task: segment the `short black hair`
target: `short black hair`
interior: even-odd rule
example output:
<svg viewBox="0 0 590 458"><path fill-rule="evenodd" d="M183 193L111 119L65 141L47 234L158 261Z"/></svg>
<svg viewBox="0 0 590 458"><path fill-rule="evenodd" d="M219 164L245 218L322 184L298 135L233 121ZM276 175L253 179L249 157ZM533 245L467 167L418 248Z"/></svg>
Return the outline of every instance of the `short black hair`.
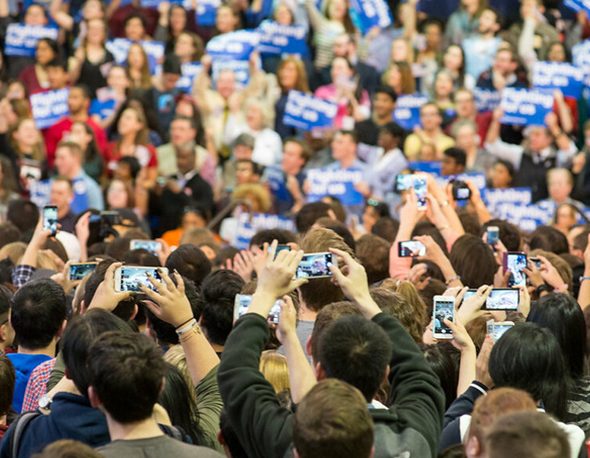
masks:
<svg viewBox="0 0 590 458"><path fill-rule="evenodd" d="M317 202L307 203L302 207L296 215L295 220L297 231L301 234L306 233L319 218L329 216L329 211L333 209L326 202Z"/></svg>
<svg viewBox="0 0 590 458"><path fill-rule="evenodd" d="M171 74L180 75L182 74L180 58L175 54L167 54L164 61L162 65L162 73L166 73Z"/></svg>
<svg viewBox="0 0 590 458"><path fill-rule="evenodd" d="M147 419L152 415L154 406L157 403L167 369L160 350L153 341L143 334L132 335L119 332L109 332L103 334L96 339L89 350L93 357L88 359L90 382L107 413L117 422L125 424L136 422Z"/></svg>
<svg viewBox="0 0 590 458"><path fill-rule="evenodd" d="M394 90L390 86L382 85L377 87L374 93L375 95L380 93L389 96L393 102L397 102L397 95Z"/></svg>
<svg viewBox="0 0 590 458"><path fill-rule="evenodd" d="M466 152L462 148L454 147L450 147L443 151L443 155L453 159L457 165L466 166Z"/></svg>
<svg viewBox="0 0 590 458"><path fill-rule="evenodd" d="M38 222L40 213L38 208L32 201L21 199L20 199L10 201L8 205L6 219L14 224L23 234L33 230Z"/></svg>
<svg viewBox="0 0 590 458"><path fill-rule="evenodd" d="M406 132L403 128L396 123L392 121L379 127L379 133L384 132L389 134L395 138L400 139L404 139Z"/></svg>
<svg viewBox="0 0 590 458"><path fill-rule="evenodd" d="M505 167L507 171L511 178L514 178L516 171L514 165L510 162L502 159L498 159L494 164L495 165L499 164Z"/></svg>
<svg viewBox="0 0 590 458"><path fill-rule="evenodd" d="M21 238L21 233L19 229L10 221L5 222L0 224L0 248L10 243L16 242Z"/></svg>
<svg viewBox="0 0 590 458"><path fill-rule="evenodd" d="M166 261L166 266L170 272L176 271L183 276L188 278L194 282L199 289L201 284L206 276L211 272L211 263L207 257L201 249L191 244L183 244L171 253Z"/></svg>
<svg viewBox="0 0 590 458"><path fill-rule="evenodd" d="M201 324L205 331L210 342L219 345L224 345L227 338L233 327L233 313L235 296L240 293L245 283L243 279L235 272L229 270L221 269L213 272L206 277L202 284L201 296L202 306Z"/></svg>
<svg viewBox="0 0 590 458"><path fill-rule="evenodd" d="M295 243L297 239L296 235L292 232L288 230L274 228L276 229L266 229L260 230L251 238L249 246L251 247L256 246L262 247L265 242L271 244L273 240L277 240L279 245L285 245L289 243Z"/></svg>
<svg viewBox="0 0 590 458"><path fill-rule="evenodd" d="M87 362L91 345L98 336L106 332L113 331L118 331L131 333L132 330L127 323L113 314L105 310L97 308L88 310L84 315L79 315L75 317L69 322L61 342L63 359L68 376L74 383L81 394L86 397L89 383L89 376L87 366Z"/></svg>
<svg viewBox="0 0 590 458"><path fill-rule="evenodd" d="M58 334L66 318L67 310L65 293L61 286L49 279L42 279L28 282L17 291L13 298L13 305L11 311L11 322L18 345L31 350L41 349L49 345L54 337Z"/></svg>
<svg viewBox="0 0 590 458"><path fill-rule="evenodd" d="M144 29L147 29L147 23L145 17L135 10L125 17L124 22L124 26L127 26L128 22L129 22L134 19L139 19L141 22Z"/></svg>
<svg viewBox="0 0 590 458"><path fill-rule="evenodd" d="M546 251L554 253L558 255L569 252L569 245L566 237L562 232L555 228L550 226L538 226L530 235L529 244L530 250L540 249Z"/></svg>
<svg viewBox="0 0 590 458"><path fill-rule="evenodd" d="M370 403L373 399L381 384L392 355L392 343L383 329L373 322L358 316L346 316L335 321L321 334L319 342L319 360L328 377L338 378L358 388Z"/></svg>
<svg viewBox="0 0 590 458"><path fill-rule="evenodd" d="M162 267L159 258L153 253L145 249L136 249L128 252L123 255L122 260L125 264L132 265L136 265L148 267Z"/></svg>
<svg viewBox="0 0 590 458"><path fill-rule="evenodd" d="M90 100L91 98L91 93L89 88L86 84L82 83L77 83L71 87L74 89L74 88L78 89L82 92L85 99Z"/></svg>
<svg viewBox="0 0 590 458"><path fill-rule="evenodd" d="M67 72L67 65L65 61L59 57L55 57L55 58L49 61L46 65L47 68L51 67L60 68L65 72Z"/></svg>

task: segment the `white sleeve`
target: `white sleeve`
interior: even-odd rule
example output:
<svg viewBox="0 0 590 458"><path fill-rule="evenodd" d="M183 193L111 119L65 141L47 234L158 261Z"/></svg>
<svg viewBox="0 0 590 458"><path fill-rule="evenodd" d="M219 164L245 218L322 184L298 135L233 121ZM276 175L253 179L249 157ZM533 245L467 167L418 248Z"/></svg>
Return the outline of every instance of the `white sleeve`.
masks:
<svg viewBox="0 0 590 458"><path fill-rule="evenodd" d="M524 150L522 146L518 145L510 144L497 139L497 140L491 143L485 143L484 148L494 156L499 159L501 159L511 163L515 168L515 170L519 170L522 157Z"/></svg>

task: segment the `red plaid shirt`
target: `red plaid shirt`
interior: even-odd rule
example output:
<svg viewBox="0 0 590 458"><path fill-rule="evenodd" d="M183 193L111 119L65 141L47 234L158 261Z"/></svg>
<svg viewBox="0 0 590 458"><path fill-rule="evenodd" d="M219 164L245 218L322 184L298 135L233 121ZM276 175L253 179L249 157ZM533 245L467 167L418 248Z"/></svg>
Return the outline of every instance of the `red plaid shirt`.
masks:
<svg viewBox="0 0 590 458"><path fill-rule="evenodd" d="M39 401L42 396L46 394L48 381L55 365L56 359L54 358L39 365L32 371L26 387L22 408L22 412L33 411L39 409Z"/></svg>

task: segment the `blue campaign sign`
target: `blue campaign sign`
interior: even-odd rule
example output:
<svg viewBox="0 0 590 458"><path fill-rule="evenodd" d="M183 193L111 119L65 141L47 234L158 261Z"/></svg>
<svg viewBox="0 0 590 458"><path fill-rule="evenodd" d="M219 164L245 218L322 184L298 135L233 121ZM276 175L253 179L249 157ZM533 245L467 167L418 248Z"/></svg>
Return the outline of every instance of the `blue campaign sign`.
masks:
<svg viewBox="0 0 590 458"><path fill-rule="evenodd" d="M241 213L238 218L238 222L237 226L235 239L233 245L239 249L247 249L251 239L255 233L261 230L272 229L281 229L295 232L295 225L292 219L283 216L258 213L251 214L247 213Z"/></svg>
<svg viewBox="0 0 590 458"><path fill-rule="evenodd" d="M90 105L89 112L90 115L96 115L102 120L106 119L114 113L116 108L117 103L115 99L104 99L106 100L93 99Z"/></svg>
<svg viewBox="0 0 590 458"><path fill-rule="evenodd" d="M58 35L58 29L52 27L40 26L29 26L22 24L11 24L7 27L5 41L5 55L10 56L34 57L37 41L42 38L50 38L56 40Z"/></svg>
<svg viewBox="0 0 590 458"><path fill-rule="evenodd" d="M318 98L310 94L306 94L302 92L291 90L289 93L285 110L283 121L286 125L292 126L307 131L318 128L327 128L332 127L337 111L337 105L326 100Z"/></svg>
<svg viewBox="0 0 590 458"><path fill-rule="evenodd" d="M154 74L158 65L163 59L165 47L164 43L157 41L141 41L139 43L144 50L148 58L150 70L151 73ZM130 40L122 38L116 38L108 41L107 40L106 47L113 55L117 63L122 65L126 64L129 49L132 43Z"/></svg>
<svg viewBox="0 0 590 458"><path fill-rule="evenodd" d="M584 77L584 73L583 69L567 63L547 62L535 62L533 69L533 87L541 89L551 89L549 90L559 89L566 96L575 98L579 98L583 89Z"/></svg>
<svg viewBox="0 0 590 458"><path fill-rule="evenodd" d="M408 163L408 168L416 172L420 172L429 173L435 175L440 175L442 165L441 161L413 161Z"/></svg>
<svg viewBox="0 0 590 458"><path fill-rule="evenodd" d="M224 61L214 60L212 66L212 75L214 83L216 82L220 73L225 70L230 70L234 73L237 85L240 87L244 87L249 83L250 73L249 61L240 60Z"/></svg>
<svg viewBox="0 0 590 458"><path fill-rule="evenodd" d="M575 12L585 11L585 12L590 14L590 0L565 0L564 2L564 6L566 6L571 9Z"/></svg>
<svg viewBox="0 0 590 458"><path fill-rule="evenodd" d="M392 24L392 16L388 4L383 0L350 0L350 10L353 22L358 26L362 34L365 35L370 30L375 27L382 29L386 28Z"/></svg>
<svg viewBox="0 0 590 458"><path fill-rule="evenodd" d="M30 100L33 118L38 128L43 129L53 126L56 122L69 113L68 102L69 88L43 92L31 95Z"/></svg>
<svg viewBox="0 0 590 458"><path fill-rule="evenodd" d="M182 75L175 86L185 93L191 93L193 85L194 80L202 70L202 66L199 62L183 63L181 69Z"/></svg>
<svg viewBox="0 0 590 458"><path fill-rule="evenodd" d="M476 106L479 112L491 112L495 110L500 104L501 96L500 92L496 91L488 90L477 87L474 87L473 92Z"/></svg>
<svg viewBox="0 0 590 458"><path fill-rule="evenodd" d="M503 219L517 226L523 231L528 232L532 232L539 226L548 224L551 219L552 215L544 209L536 205L532 204L527 205L519 203L507 203L498 205L495 216L498 218Z"/></svg>
<svg viewBox="0 0 590 458"><path fill-rule="evenodd" d="M522 206L531 204L532 200L532 193L531 188L525 187L521 187L517 188L513 188L499 189L487 188L482 191L481 195L484 202L492 215L497 216L498 210L502 206L506 204L513 205L518 205Z"/></svg>
<svg viewBox="0 0 590 458"><path fill-rule="evenodd" d="M328 195L337 197L343 205L348 206L359 205L363 204L364 200L363 195L355 189L355 184L362 181L363 173L361 170L351 169L341 169L337 170L324 168L312 169L308 171L307 179L308 179L310 190L307 196L309 202L319 201L323 197Z"/></svg>
<svg viewBox="0 0 590 458"><path fill-rule="evenodd" d="M213 38L207 43L206 50L209 55L215 60L222 60L229 61L242 60L247 61L259 42L259 35L256 31L246 30L239 30L241 31L232 32L219 35Z"/></svg>
<svg viewBox="0 0 590 458"><path fill-rule="evenodd" d="M412 95L406 95L400 96L397 100L395 109L393 113L393 120L406 130L411 130L420 125L420 110L421 106L428 102L428 97L420 94L414 94Z"/></svg>
<svg viewBox="0 0 590 458"><path fill-rule="evenodd" d="M196 9L195 14L196 23L200 26L211 26L215 25L216 17L217 10L221 4L221 0L198 0Z"/></svg>
<svg viewBox="0 0 590 458"><path fill-rule="evenodd" d="M539 90L533 90L509 88L505 88L502 93L501 107L503 108L504 114L500 121L502 124L521 125L529 126L534 125L542 126L545 125L545 118L548 113L552 111L554 101L552 93Z"/></svg>
<svg viewBox="0 0 590 458"><path fill-rule="evenodd" d="M292 200L292 197L286 186L286 180L285 175L281 168L276 166L273 166L265 168L264 173L264 179L268 185L269 189L277 201L285 201Z"/></svg>
<svg viewBox="0 0 590 458"><path fill-rule="evenodd" d="M586 70L590 67L590 40L584 40L586 41L579 42L573 46L572 51L573 62L575 66L580 67Z"/></svg>
<svg viewBox="0 0 590 458"><path fill-rule="evenodd" d="M260 25L257 30L260 35L260 40L258 48L261 54L280 55L294 55L305 56L309 55L309 51L306 40L307 34L305 27L298 25L282 25L270 20L265 20Z"/></svg>

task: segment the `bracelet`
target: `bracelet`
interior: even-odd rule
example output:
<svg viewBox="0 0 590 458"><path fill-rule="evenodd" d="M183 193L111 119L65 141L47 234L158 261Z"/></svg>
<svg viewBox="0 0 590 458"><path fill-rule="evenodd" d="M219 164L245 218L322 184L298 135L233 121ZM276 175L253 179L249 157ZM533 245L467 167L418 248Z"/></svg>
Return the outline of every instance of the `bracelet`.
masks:
<svg viewBox="0 0 590 458"><path fill-rule="evenodd" d="M460 276L457 275L445 281L445 284L448 286L455 281L461 281L461 280Z"/></svg>
<svg viewBox="0 0 590 458"><path fill-rule="evenodd" d="M179 335L179 339L181 343L186 342L192 338L198 335L201 335L202 333L199 325L195 323L195 325L193 326L186 332L181 335Z"/></svg>
<svg viewBox="0 0 590 458"><path fill-rule="evenodd" d="M580 276L579 279L579 283L581 283L585 281L590 280L590 276Z"/></svg>
<svg viewBox="0 0 590 458"><path fill-rule="evenodd" d="M176 333L180 336L188 332L192 329L197 325L196 319L193 318L186 324L180 328L176 329Z"/></svg>
<svg viewBox="0 0 590 458"><path fill-rule="evenodd" d="M193 319L194 321L194 317L191 317L191 318L182 323L175 328L177 330L183 327L187 324L191 322Z"/></svg>

